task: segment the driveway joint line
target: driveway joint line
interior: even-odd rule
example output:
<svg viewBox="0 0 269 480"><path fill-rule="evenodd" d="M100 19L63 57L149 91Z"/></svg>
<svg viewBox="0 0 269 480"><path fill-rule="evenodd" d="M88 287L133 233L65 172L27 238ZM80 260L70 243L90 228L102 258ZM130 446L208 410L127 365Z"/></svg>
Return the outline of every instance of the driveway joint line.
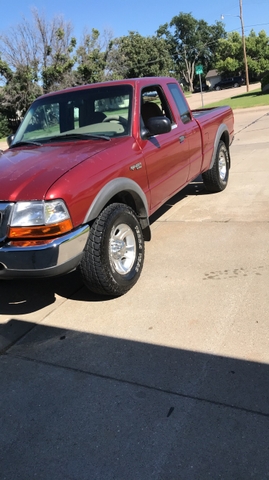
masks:
<svg viewBox="0 0 269 480"><path fill-rule="evenodd" d="M98 378L105 380L107 380L129 385L134 387L138 387L161 393L163 393L178 397L208 404L221 407L239 411L241 412L259 416L264 417L269 419L269 412L267 413L257 410L253 410L248 408L235 405L192 395L176 392L162 388L148 385L128 380L92 372L77 368L51 363L47 361L34 359L26 356L11 354L6 354L6 356L19 359L46 366L59 368L65 370L72 372L79 373Z"/></svg>

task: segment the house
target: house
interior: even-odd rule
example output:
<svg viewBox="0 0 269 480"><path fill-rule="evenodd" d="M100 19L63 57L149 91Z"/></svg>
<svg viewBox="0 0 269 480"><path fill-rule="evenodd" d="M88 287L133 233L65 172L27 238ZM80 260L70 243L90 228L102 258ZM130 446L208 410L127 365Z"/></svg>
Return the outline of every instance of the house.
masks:
<svg viewBox="0 0 269 480"><path fill-rule="evenodd" d="M212 69L214 70L209 70L206 76L206 82L210 89L211 91L217 82L221 81L221 76L216 69Z"/></svg>

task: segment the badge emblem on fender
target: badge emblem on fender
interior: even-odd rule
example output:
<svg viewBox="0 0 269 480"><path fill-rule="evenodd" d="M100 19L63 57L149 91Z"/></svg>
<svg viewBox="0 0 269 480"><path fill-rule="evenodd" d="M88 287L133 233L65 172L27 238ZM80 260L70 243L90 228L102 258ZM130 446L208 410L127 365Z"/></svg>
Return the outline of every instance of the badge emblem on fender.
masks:
<svg viewBox="0 0 269 480"><path fill-rule="evenodd" d="M133 170L138 170L142 168L142 165L140 161L139 163L138 163L134 165L130 166L130 170L135 171Z"/></svg>

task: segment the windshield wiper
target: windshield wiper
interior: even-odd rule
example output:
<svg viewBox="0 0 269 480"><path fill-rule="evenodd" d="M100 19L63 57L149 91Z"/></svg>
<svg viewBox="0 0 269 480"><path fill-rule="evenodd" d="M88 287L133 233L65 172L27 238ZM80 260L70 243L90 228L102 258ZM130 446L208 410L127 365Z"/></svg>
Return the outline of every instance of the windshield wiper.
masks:
<svg viewBox="0 0 269 480"><path fill-rule="evenodd" d="M29 145L42 146L42 143L37 142L33 141L19 141L15 143L10 145L10 149L15 147L22 146L27 145L25 146Z"/></svg>
<svg viewBox="0 0 269 480"><path fill-rule="evenodd" d="M111 138L107 136L103 135L88 134L84 133L83 134L77 133L71 133L73 134L68 134L53 136L48 139L47 137L46 141L62 140L69 139L85 139L83 140L92 139L101 139L109 141L111 140Z"/></svg>

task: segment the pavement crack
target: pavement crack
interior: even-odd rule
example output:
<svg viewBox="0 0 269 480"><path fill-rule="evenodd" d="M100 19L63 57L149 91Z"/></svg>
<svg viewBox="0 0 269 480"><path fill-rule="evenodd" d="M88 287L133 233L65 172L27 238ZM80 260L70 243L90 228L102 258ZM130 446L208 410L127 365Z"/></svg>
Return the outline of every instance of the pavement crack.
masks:
<svg viewBox="0 0 269 480"><path fill-rule="evenodd" d="M37 327L37 324L33 324L28 330L18 337L11 342L5 347L0 350L0 356L6 354L10 348L17 344L18 342L27 336L29 332L30 332L35 328Z"/></svg>
<svg viewBox="0 0 269 480"><path fill-rule="evenodd" d="M234 136L238 135L239 133L248 128L249 128L249 126L253 125L259 121L261 119L266 116L268 116L268 113L266 113L260 117L256 119L252 122L245 126L240 130L238 130L238 131L234 133Z"/></svg>
<svg viewBox="0 0 269 480"><path fill-rule="evenodd" d="M207 398L175 391L159 387L149 385L138 382L133 381L112 376L88 371L81 369L52 363L47 361L34 359L32 358L20 355L6 354L6 356L11 356L12 358L16 358L42 365L59 368L70 372L79 373L97 378L104 380L112 381L117 382L121 384L128 385L135 387L144 388L151 391L156 392L168 394L178 398L188 399L194 401L229 409L253 415L259 416L265 418L269 418L269 412L267 413L261 411L248 408ZM169 411L167 416L170 416L174 409L172 406Z"/></svg>

